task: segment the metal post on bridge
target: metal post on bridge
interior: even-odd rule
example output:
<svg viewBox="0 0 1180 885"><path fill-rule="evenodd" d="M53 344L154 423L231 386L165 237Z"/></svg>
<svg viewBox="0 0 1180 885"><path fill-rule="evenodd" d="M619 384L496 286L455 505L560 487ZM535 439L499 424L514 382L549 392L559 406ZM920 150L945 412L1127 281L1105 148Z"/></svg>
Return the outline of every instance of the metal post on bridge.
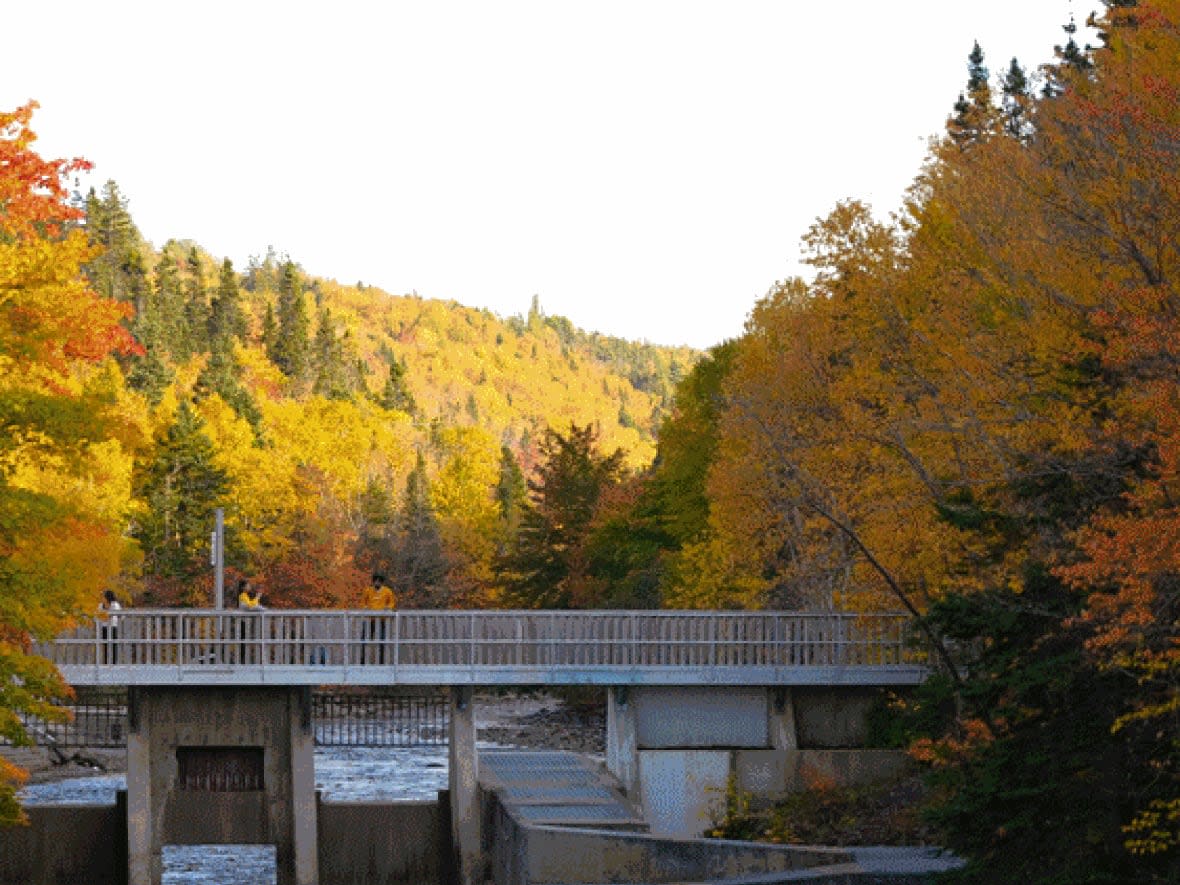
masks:
<svg viewBox="0 0 1180 885"><path fill-rule="evenodd" d="M214 567L215 585L215 608L219 610L224 609L224 508L215 508L215 527L212 534L211 555L211 563Z"/></svg>

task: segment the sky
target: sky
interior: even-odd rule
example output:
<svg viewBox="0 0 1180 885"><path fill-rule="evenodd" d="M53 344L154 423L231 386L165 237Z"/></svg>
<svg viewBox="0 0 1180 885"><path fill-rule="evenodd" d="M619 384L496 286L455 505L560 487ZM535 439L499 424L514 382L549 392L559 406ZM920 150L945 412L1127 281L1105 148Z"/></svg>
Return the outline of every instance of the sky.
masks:
<svg viewBox="0 0 1180 885"><path fill-rule="evenodd" d="M977 39L996 78L1015 55L1028 70L1050 60L1072 14L1081 25L1099 0L826 0L716 0L642 0L453 2L208 0L203 3L58 0L51 13L31 2L5 8L0 66L0 110L39 101L33 124L43 157L85 157L96 165L84 187L116 181L142 234L158 248L171 238L191 240L239 268L271 247L316 276L490 309L502 317L526 313L535 294L545 314L565 316L582 329L658 344L708 347L741 334L749 310L778 280L807 271L799 262L801 235L841 199L860 198L884 219L896 210L967 79L966 57Z"/></svg>

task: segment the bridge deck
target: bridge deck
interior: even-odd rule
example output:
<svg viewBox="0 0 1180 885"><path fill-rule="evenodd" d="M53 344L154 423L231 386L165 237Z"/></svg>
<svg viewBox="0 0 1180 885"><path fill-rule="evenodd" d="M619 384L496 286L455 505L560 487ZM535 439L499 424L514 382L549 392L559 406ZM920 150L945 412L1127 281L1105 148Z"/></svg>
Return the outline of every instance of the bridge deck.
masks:
<svg viewBox="0 0 1180 885"><path fill-rule="evenodd" d="M907 641L907 620L904 615L770 612L606 611L266 611L168 610L120 611L116 625L87 623L39 648L73 685L546 685L569 684L632 685L914 685L926 677L924 662Z"/></svg>

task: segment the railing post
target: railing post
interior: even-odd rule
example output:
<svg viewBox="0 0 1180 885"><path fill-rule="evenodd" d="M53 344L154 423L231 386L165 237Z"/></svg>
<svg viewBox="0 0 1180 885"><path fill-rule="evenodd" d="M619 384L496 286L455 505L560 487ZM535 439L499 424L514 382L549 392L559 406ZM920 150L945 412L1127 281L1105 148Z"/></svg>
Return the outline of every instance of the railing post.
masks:
<svg viewBox="0 0 1180 885"><path fill-rule="evenodd" d="M392 652L394 673L392 681L396 682L400 660L400 611L395 610L394 614L393 635L393 647Z"/></svg>

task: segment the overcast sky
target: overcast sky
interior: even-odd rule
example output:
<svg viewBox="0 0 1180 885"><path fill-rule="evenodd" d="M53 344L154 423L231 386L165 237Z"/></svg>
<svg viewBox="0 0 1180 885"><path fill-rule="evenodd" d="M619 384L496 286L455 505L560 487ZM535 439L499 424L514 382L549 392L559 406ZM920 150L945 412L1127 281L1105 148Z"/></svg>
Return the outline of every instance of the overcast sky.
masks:
<svg viewBox="0 0 1180 885"><path fill-rule="evenodd" d="M44 156L84 156L97 164L91 182L117 181L143 234L158 247L170 238L188 238L240 268L271 245L316 275L487 308L503 316L526 312L535 293L546 313L565 315L582 328L657 343L706 347L740 334L748 311L775 281L798 272L799 237L841 198L860 197L884 217L895 210L966 80L966 56L978 38L994 76L1015 56L1030 70L1051 59L1072 12L1080 24L1099 0L870 0L503 2L143 2L12 3L4 9L0 73L0 109L37 99L38 148Z"/></svg>

